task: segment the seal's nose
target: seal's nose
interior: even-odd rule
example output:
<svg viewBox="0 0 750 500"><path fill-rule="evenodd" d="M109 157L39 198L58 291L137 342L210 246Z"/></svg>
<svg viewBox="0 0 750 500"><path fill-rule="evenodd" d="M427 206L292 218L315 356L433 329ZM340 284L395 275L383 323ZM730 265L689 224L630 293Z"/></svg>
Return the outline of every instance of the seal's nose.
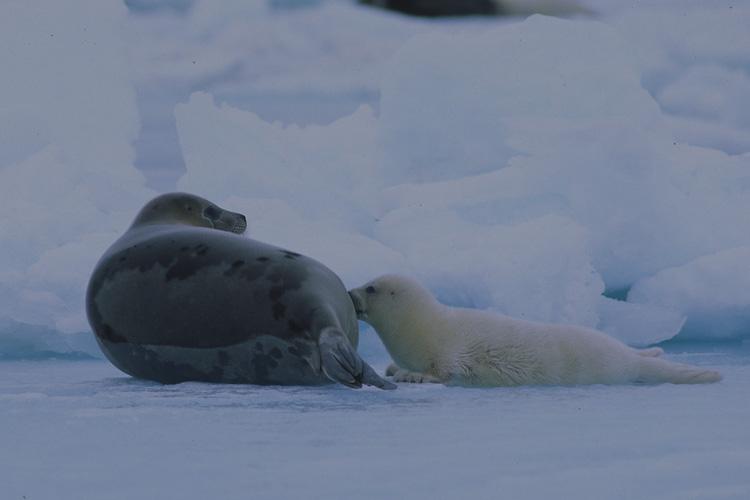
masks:
<svg viewBox="0 0 750 500"><path fill-rule="evenodd" d="M232 231L238 234L244 233L247 228L247 219L243 214L235 213L237 221L233 227Z"/></svg>

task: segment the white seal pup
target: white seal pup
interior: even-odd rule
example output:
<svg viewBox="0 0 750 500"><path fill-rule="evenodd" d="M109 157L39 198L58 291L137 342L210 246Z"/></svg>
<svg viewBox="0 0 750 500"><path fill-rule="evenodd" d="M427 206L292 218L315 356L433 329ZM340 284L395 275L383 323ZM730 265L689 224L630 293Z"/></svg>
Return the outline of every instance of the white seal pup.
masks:
<svg viewBox="0 0 750 500"><path fill-rule="evenodd" d="M359 317L374 327L395 363L386 372L398 382L436 382L467 386L490 386L658 383L692 384L717 382L722 378L718 372L659 359L662 349L656 348L640 350L634 349L601 332L580 326L548 324L517 319L487 311L452 307L441 304L417 282L404 276L385 275L349 292Z"/></svg>

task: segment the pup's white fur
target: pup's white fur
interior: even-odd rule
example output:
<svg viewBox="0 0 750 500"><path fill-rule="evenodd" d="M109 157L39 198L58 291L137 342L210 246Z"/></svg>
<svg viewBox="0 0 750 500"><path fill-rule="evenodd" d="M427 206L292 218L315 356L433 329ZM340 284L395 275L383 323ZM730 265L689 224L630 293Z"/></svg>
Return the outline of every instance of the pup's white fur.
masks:
<svg viewBox="0 0 750 500"><path fill-rule="evenodd" d="M441 304L417 282L404 276L385 275L349 292L359 316L373 326L396 364L387 370L398 382L438 382L471 386L509 386L535 384L568 385L582 384L665 383L708 383L720 381L721 376L718 372L663 360L658 357L663 351L658 348L635 350L599 331L578 326L546 324L516 319L487 311L451 307Z"/></svg>

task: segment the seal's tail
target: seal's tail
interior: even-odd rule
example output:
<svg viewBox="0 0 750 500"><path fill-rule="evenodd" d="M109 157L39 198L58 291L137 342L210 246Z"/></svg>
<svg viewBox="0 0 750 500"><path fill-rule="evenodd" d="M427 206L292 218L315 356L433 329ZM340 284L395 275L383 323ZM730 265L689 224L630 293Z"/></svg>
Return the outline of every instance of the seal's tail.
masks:
<svg viewBox="0 0 750 500"><path fill-rule="evenodd" d="M366 363L360 357L354 349L345 334L339 328L328 326L321 331L318 342L321 358L321 366L324 374L331 380L353 388L361 388L363 384L373 386L383 389L395 389L396 385L382 378Z"/></svg>
<svg viewBox="0 0 750 500"><path fill-rule="evenodd" d="M648 384L668 383L679 384L691 384L714 383L719 381L723 378L719 372L689 365L676 363L653 357L640 357L640 370L637 382Z"/></svg>

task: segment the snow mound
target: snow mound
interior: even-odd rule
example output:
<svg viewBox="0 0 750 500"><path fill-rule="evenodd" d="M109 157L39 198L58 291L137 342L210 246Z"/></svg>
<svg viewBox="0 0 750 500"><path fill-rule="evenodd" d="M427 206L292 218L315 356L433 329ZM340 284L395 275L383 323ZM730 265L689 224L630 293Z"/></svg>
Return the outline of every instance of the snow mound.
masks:
<svg viewBox="0 0 750 500"><path fill-rule="evenodd" d="M385 71L379 115L365 107L327 126L282 126L224 104L216 105L208 94L197 93L175 112L188 170L178 187L249 208L250 236L309 252L341 274L347 285L357 285L385 270L417 275L446 303L491 309L534 320L575 323L603 329L627 342L642 345L674 337L684 322L680 312L654 304L614 303L601 297L604 288L624 288L669 266L680 265L704 254L748 242L750 235L734 230L750 206L747 191L748 158L675 143L669 125L653 97L641 86L639 65L626 40L612 28L592 21L567 21L535 16L525 21L474 34L417 36L400 50Z"/></svg>
<svg viewBox="0 0 750 500"><path fill-rule="evenodd" d="M638 63L627 43L613 28L591 21L570 21L534 16L526 21L479 35L462 37L420 36L400 50L384 83L379 131L383 152L382 174L393 183L412 183L407 192L401 187L399 199L417 199L432 206L453 208L482 223L525 219L551 212L568 216L589 230L594 268L601 273L608 288L620 288L660 270L730 246L745 244L750 233L735 231L750 207L746 188L750 157L732 157L716 151L676 144L657 103L641 85Z"/></svg>
<svg viewBox="0 0 750 500"><path fill-rule="evenodd" d="M132 167L133 153L131 144L137 131L138 120L120 26L127 10L114 2L89 1L36 3L16 0L4 3L3 12L13 14L0 16L0 66L4 69L0 85L0 245L3 251L0 261L0 319L0 333L7 342L20 321L68 333L88 330L82 302L88 276L100 254L125 226L137 207L152 194L143 187L143 176Z"/></svg>
<svg viewBox="0 0 750 500"><path fill-rule="evenodd" d="M687 321L683 330L680 334L680 339L693 339L723 340L741 337L750 338L750 246L724 250L711 255L701 257L682 266L663 270L651 277L642 280L635 284L628 294L628 300L637 303L651 304L676 310L687 316Z"/></svg>
<svg viewBox="0 0 750 500"><path fill-rule="evenodd" d="M51 331L73 333L88 329L82 304L86 281L99 255L127 226L137 209L153 194L133 165L139 118L131 81L140 84L142 119L153 143L151 164L161 163L172 117L153 117L194 90L202 90L175 111L187 173L178 185L248 215L250 236L301 251L329 265L352 287L387 271L418 276L446 303L491 309L531 319L598 327L631 344L643 345L671 338L747 338L750 327L743 285L743 250L750 247L745 218L750 211L750 30L750 6L724 0L713 2L662 0L647 5L599 0L586 1L601 21L532 17L526 20L413 20L344 2L310 1L293 10L290 2L220 2L167 0L168 9L148 14L152 2L126 1L136 15L128 16L125 2L84 0L64 3L9 0L0 17L0 239L0 344L10 351L19 331L30 332L32 350L68 352L70 336L55 344ZM601 296L629 289L628 302ZM48 332L41 336L17 325L31 324Z"/></svg>
<svg viewBox="0 0 750 500"><path fill-rule="evenodd" d="M750 4L719 0L710 3L679 0L651 2L648 9L638 3L617 2L618 15L610 15L608 20L631 44L637 56L644 86L660 103L669 118L670 126L678 142L718 149L731 154L750 153L750 128L747 124L747 70L750 66L750 56L746 48L750 42L750 34L746 27L750 21Z"/></svg>
<svg viewBox="0 0 750 500"><path fill-rule="evenodd" d="M573 323L594 326L598 321L595 303L605 288L600 277L591 266L587 252L585 231L571 220L552 215L515 225L481 225L463 220L453 212L403 208L390 212L379 225L377 235L379 239L406 256L411 271L437 294L442 302L469 307L495 310L517 317L543 321Z"/></svg>

